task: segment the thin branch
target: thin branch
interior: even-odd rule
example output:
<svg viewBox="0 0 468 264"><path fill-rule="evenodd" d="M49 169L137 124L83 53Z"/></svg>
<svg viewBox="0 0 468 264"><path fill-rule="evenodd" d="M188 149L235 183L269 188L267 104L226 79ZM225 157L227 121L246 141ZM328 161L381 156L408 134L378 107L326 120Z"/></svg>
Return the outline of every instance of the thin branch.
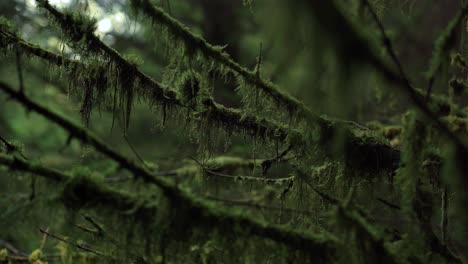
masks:
<svg viewBox="0 0 468 264"><path fill-rule="evenodd" d="M21 157L27 160L27 158L18 147L8 141L1 136L0 137L0 141L4 144L6 148L6 152L9 153L9 154L14 152L19 154Z"/></svg>
<svg viewBox="0 0 468 264"><path fill-rule="evenodd" d="M212 170L194 158L190 158L197 163L202 169L204 171L212 175L215 175L224 178L236 180L244 180L261 182L270 183L275 183L279 182L290 181L294 179L294 176L282 178L263 178L251 176L244 176L230 175L222 173L217 172Z"/></svg>
<svg viewBox="0 0 468 264"><path fill-rule="evenodd" d="M137 151L131 143L128 138L127 134L125 132L123 136L123 137L133 153L146 169L150 170L150 169L145 161L142 157Z"/></svg>
<svg viewBox="0 0 468 264"><path fill-rule="evenodd" d="M5 139L1 136L0 137L0 141L3 142L7 149L7 153L8 152L14 151L15 147L15 146L10 143Z"/></svg>
<svg viewBox="0 0 468 264"><path fill-rule="evenodd" d="M444 245L448 244L447 243L447 237L448 217L448 195L447 188L443 187L441 194L441 219L440 226L442 231L441 232L441 243Z"/></svg>
<svg viewBox="0 0 468 264"><path fill-rule="evenodd" d="M43 233L43 239L42 237L41 243L39 249L42 250L44 249L42 248L44 248L47 241L48 235L47 233ZM47 232L49 231L49 227L48 227L44 230Z"/></svg>
<svg viewBox="0 0 468 264"><path fill-rule="evenodd" d="M40 232L44 234L60 241L71 245L76 247L81 250L96 254L96 255L103 256L104 254L98 251L93 249L88 246L81 243L70 241L69 240L59 236L51 233L46 230L44 230L40 228Z"/></svg>
<svg viewBox="0 0 468 264"><path fill-rule="evenodd" d="M376 198L378 201L387 206L390 208L397 210L401 210L401 207L398 205L390 202L382 198Z"/></svg>
<svg viewBox="0 0 468 264"><path fill-rule="evenodd" d="M16 255L25 256L27 257L27 254L24 252L20 250L10 243L4 240L1 240L0 238L0 246L3 248L5 248L10 252Z"/></svg>
<svg viewBox="0 0 468 264"><path fill-rule="evenodd" d="M289 145L285 150L280 153L275 157L271 159L267 159L262 162L261 161L262 171L262 175L265 176L273 164L273 163L277 163L282 161L285 160L285 156L292 150L293 146L291 145Z"/></svg>
<svg viewBox="0 0 468 264"><path fill-rule="evenodd" d="M97 229L100 235L105 235L105 232L103 228L91 217L87 215L83 214L82 213L82 217Z"/></svg>
<svg viewBox="0 0 468 264"><path fill-rule="evenodd" d="M17 44L16 47L16 61L18 77L19 82L20 92L24 93L24 83L22 71L21 56L20 48Z"/></svg>
<svg viewBox="0 0 468 264"><path fill-rule="evenodd" d="M384 27L378 16L371 5L368 0L362 0L363 4L366 6L370 13L374 21L377 25L380 32L382 36L384 46L385 46L393 62L397 67L398 71L400 75L407 84L404 84L410 86L411 86L410 83L409 79L406 74L400 61L399 60L392 43L386 32ZM413 90L412 86L411 90Z"/></svg>

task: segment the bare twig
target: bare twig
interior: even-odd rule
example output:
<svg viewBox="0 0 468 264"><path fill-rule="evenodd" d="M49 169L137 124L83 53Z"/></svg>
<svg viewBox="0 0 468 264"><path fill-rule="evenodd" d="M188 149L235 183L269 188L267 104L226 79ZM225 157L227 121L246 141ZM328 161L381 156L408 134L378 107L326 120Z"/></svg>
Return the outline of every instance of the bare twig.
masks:
<svg viewBox="0 0 468 264"><path fill-rule="evenodd" d="M20 91L22 93L24 93L24 82L22 72L21 55L20 49L20 45L16 45L16 61L18 76Z"/></svg>
<svg viewBox="0 0 468 264"><path fill-rule="evenodd" d="M48 235L47 233L43 233L43 235L39 249L42 250L44 249L42 248L44 248L47 241ZM47 232L49 231L49 227L48 227L44 230Z"/></svg>
<svg viewBox="0 0 468 264"><path fill-rule="evenodd" d="M104 230L93 218L88 215L82 214L82 217L87 221L94 227L95 227L98 232L100 236L104 236L106 234Z"/></svg>
<svg viewBox="0 0 468 264"><path fill-rule="evenodd" d="M279 182L286 181L290 181L294 179L294 176L282 178L263 178L251 176L246 176L230 175L214 171L209 168L208 168L203 164L194 158L192 156L191 159L197 163L202 169L204 171L210 174L225 178L236 180L245 180L262 182L269 183Z"/></svg>
<svg viewBox="0 0 468 264"><path fill-rule="evenodd" d="M53 238L65 243L69 244L78 248L85 251L96 254L96 255L103 256L104 254L96 250L95 250L88 246L82 243L74 242L59 236L51 233L46 230L40 229L39 229L41 233L42 233Z"/></svg>
<svg viewBox="0 0 468 264"><path fill-rule="evenodd" d="M398 205L390 202L382 198L376 198L378 201L387 206L390 208L397 210L401 210L401 207Z"/></svg>

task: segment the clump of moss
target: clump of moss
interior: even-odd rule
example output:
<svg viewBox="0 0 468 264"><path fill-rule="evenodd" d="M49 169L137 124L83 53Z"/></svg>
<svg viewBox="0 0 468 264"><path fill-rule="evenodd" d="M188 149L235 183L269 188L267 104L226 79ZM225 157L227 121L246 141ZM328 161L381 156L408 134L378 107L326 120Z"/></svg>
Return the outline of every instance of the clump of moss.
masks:
<svg viewBox="0 0 468 264"><path fill-rule="evenodd" d="M387 126L383 128L382 135L386 138L390 140L391 140L397 137L401 134L402 130L402 127L400 126Z"/></svg>
<svg viewBox="0 0 468 264"><path fill-rule="evenodd" d="M468 132L468 120L467 118L463 118L452 115L445 117L441 120L445 121L445 122L450 130L456 133L461 134L467 134Z"/></svg>
<svg viewBox="0 0 468 264"><path fill-rule="evenodd" d="M42 250L40 249L36 249L30 254L28 258L29 262L29 263L34 264L44 264L46 263L41 260L42 256Z"/></svg>
<svg viewBox="0 0 468 264"><path fill-rule="evenodd" d="M454 78L449 81L450 91L451 95L454 96L460 96L463 92L467 90L467 85L466 81L460 79Z"/></svg>

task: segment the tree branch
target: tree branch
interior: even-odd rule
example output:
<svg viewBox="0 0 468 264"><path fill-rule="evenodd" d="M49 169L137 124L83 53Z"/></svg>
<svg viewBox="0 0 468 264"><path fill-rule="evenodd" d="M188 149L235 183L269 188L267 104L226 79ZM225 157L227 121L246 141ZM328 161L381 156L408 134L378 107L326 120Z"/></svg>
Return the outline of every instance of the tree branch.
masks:
<svg viewBox="0 0 468 264"><path fill-rule="evenodd" d="M273 140L281 142L288 141L296 148L300 146L305 149L310 144L311 140L298 130L289 128L270 120L264 119L259 119L255 116L243 112L237 109L227 108L222 105L216 103L211 98L207 98L203 103L207 110L199 113L194 113L195 116L203 117L211 123L220 126L226 130L239 132L242 131L253 137ZM398 167L399 159L399 151L372 138L362 137L357 137L349 130L347 130L345 142L346 162L354 168L364 170L369 169L373 171L388 170L393 170ZM4 27L0 27L0 35L12 43L18 43L22 46L22 50L39 57L58 66L66 66L76 69L82 69L88 66L80 62L66 59L59 55L42 49L37 46L27 42L10 32ZM341 125L327 119L320 119L319 123L321 138L325 138L328 140L316 142L326 148L329 144L332 139L336 129L344 129ZM178 95L171 90L170 94L173 94L175 100L179 103ZM147 82L157 82L149 78ZM163 99L162 104L170 104ZM324 154L330 154L326 150Z"/></svg>
<svg viewBox="0 0 468 264"><path fill-rule="evenodd" d="M155 22L164 25L171 34L183 41L190 50L199 50L203 55L220 64L230 69L239 75L248 83L254 87L262 91L269 96L276 102L281 104L291 111L296 112L309 121L314 122L318 121L322 118L313 113L310 109L297 99L283 91L278 87L272 83L260 77L256 71L251 71L242 66L230 58L228 54L224 53L221 49L210 44L203 38L193 33L185 26L162 10L162 9L151 4L149 0L130 0L131 5L135 10L143 13Z"/></svg>
<svg viewBox="0 0 468 264"><path fill-rule="evenodd" d="M194 222L201 223L208 223L219 226L239 226L253 234L262 237L269 238L277 242L306 251L324 260L333 253L337 242L330 235L314 235L307 232L291 230L284 227L255 220L249 217L233 213L222 208L217 208L179 188L166 179L155 176L144 168L113 150L105 144L89 131L54 113L42 106L28 99L25 95L15 91L3 83L0 83L0 89L22 104L30 110L34 111L60 126L84 143L92 145L95 149L116 162L146 182L153 184L159 187L166 195L170 199L181 203L184 207L189 208L191 216ZM7 165L11 168L40 174L58 181L63 181L70 178L59 172L51 170L38 166L34 166L21 160L11 158L5 155L0 154L0 163ZM91 190L93 193L105 191L111 194L99 195L103 199L122 198L121 194L116 192L111 189L94 184ZM98 200L94 202L100 202L99 198Z"/></svg>

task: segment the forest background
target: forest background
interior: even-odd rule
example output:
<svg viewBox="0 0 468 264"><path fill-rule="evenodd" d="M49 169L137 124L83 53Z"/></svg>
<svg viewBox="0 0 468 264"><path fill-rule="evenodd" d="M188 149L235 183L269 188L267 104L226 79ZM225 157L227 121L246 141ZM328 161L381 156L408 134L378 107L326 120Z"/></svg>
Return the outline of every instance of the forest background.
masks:
<svg viewBox="0 0 468 264"><path fill-rule="evenodd" d="M18 0L0 2L0 245L0 262L11 263L338 263L466 263L468 259L467 164L468 153L466 95L468 60L466 3L457 1L342 0L338 1L195 0L115 0Z"/></svg>

